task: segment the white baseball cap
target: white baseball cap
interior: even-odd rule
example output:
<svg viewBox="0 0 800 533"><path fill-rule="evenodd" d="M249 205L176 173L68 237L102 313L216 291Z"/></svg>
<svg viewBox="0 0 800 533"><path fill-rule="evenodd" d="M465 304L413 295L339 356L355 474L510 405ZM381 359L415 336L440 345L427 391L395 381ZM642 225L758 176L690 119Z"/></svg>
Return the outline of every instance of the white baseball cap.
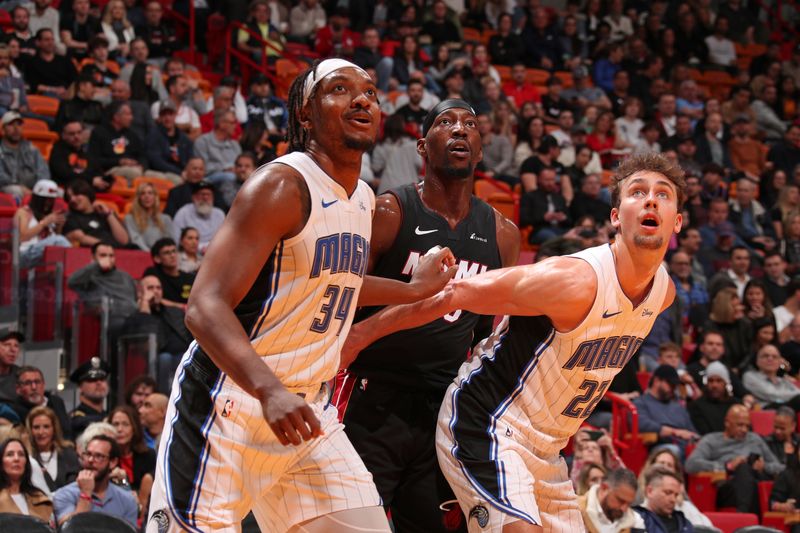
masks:
<svg viewBox="0 0 800 533"><path fill-rule="evenodd" d="M32 190L32 194L38 196L48 198L59 198L62 196L62 192L54 181L45 179L43 179L36 182Z"/></svg>

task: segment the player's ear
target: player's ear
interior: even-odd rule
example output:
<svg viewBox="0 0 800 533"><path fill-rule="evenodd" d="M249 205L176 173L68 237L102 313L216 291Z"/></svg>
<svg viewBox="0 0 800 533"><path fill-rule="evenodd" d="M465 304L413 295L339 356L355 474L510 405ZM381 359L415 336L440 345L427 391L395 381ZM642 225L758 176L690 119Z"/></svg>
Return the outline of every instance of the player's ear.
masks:
<svg viewBox="0 0 800 533"><path fill-rule="evenodd" d="M299 121L303 129L310 130L312 126L311 115L311 111L310 109L311 103L310 101L299 110Z"/></svg>
<svg viewBox="0 0 800 533"><path fill-rule="evenodd" d="M674 228L674 233L678 234L681 230L682 226L682 220L683 218L682 213L678 213L676 216Z"/></svg>
<svg viewBox="0 0 800 533"><path fill-rule="evenodd" d="M615 207L611 209L610 215L610 219L612 226L615 230L619 231L620 223L619 216L619 212L618 208Z"/></svg>
<svg viewBox="0 0 800 533"><path fill-rule="evenodd" d="M417 147L416 145L417 153L424 159L426 159L427 155L425 140L424 138L421 138L417 140Z"/></svg>

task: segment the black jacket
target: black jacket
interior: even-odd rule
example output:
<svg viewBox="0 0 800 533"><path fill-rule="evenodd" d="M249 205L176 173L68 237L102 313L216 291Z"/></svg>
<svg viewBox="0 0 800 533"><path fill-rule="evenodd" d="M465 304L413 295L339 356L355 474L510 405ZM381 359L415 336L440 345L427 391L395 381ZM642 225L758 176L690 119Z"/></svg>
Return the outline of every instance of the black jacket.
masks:
<svg viewBox="0 0 800 533"><path fill-rule="evenodd" d="M92 132L89 143L89 151L90 159L104 172L118 165L121 158L128 158L136 160L146 168L147 160L143 143L136 133L129 129L115 130L112 126L102 125L95 128Z"/></svg>
<svg viewBox="0 0 800 533"><path fill-rule="evenodd" d="M149 313L137 312L127 318L123 329L128 334L147 334L152 333L156 334L158 351L174 354L182 354L187 348L193 337L184 324L184 313L177 308L161 306L160 310Z"/></svg>
<svg viewBox="0 0 800 533"><path fill-rule="evenodd" d="M79 150L69 145L61 139L54 144L49 161L49 166L52 178L57 183L65 187L71 182L75 180L83 180L92 183L93 178L102 174L101 170L96 165L96 161L89 157L87 150L83 147Z"/></svg>
<svg viewBox="0 0 800 533"><path fill-rule="evenodd" d="M562 195L558 193L548 193L538 188L537 190L526 193L522 196L520 208L520 224L523 226L533 225L536 229L551 226L550 222L544 221L544 216L548 210L548 196L551 196L555 210L567 214L567 218L562 222L555 226L565 228L571 228L571 221L566 201Z"/></svg>
<svg viewBox="0 0 800 533"><path fill-rule="evenodd" d="M47 399L46 407L54 411L61 425L63 437L68 440L72 440L73 437L70 425L70 419L67 413L65 405L62 399L58 396L46 390L45 395ZM23 422L28 414L37 405L28 404L19 395L11 406Z"/></svg>
<svg viewBox="0 0 800 533"><path fill-rule="evenodd" d="M66 123L74 121L79 121L93 127L97 126L104 121L104 111L101 103L93 100L84 100L77 97L70 100L64 100L60 103L56 117L54 127L56 132L60 132Z"/></svg>
<svg viewBox="0 0 800 533"><path fill-rule="evenodd" d="M173 157L172 144L164 127L158 124L150 133L146 143L150 169L163 172L170 172L180 175L183 169L193 154L193 143L181 130L176 128L177 137L174 144L177 148L177 162Z"/></svg>
<svg viewBox="0 0 800 533"><path fill-rule="evenodd" d="M37 453L31 454L31 460L39 462L45 476L44 476L49 488L52 492L64 486L73 482L82 468L77 454L74 448L68 446L57 453L57 471L55 479L51 478L44 468L40 461Z"/></svg>

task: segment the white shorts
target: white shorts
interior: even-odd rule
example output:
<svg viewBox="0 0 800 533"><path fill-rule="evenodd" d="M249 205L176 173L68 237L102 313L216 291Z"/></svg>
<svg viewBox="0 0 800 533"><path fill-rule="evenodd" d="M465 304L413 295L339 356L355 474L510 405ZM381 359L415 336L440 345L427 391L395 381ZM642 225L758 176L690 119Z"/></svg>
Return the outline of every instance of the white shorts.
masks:
<svg viewBox="0 0 800 533"><path fill-rule="evenodd" d="M305 397L321 424L325 435L297 446L284 446L279 443L263 417L260 403L244 391L216 367L203 352L195 350L184 356L174 384L166 417L167 423L160 441L155 481L152 491L147 533L227 531L240 532L242 519L252 510L262 530L276 533L286 531L292 526L332 512L382 505L372 478L344 433L335 407L329 403L328 387L311 387Z"/></svg>
<svg viewBox="0 0 800 533"><path fill-rule="evenodd" d="M454 416L454 394L457 388L454 384L448 389L439 414L436 436L437 454L442 471L452 488L465 516L470 533L502 533L503 525L521 520L540 526L547 532L575 533L585 531L584 525L565 461L558 454L540 457L534 453L534 445L520 438L523 432L501 421L492 425L494 430L468 426L471 422L491 417L488 413L473 417L475 406L457 405L458 416ZM464 413L472 407L473 413ZM454 434L460 436L460 440L454 439Z"/></svg>

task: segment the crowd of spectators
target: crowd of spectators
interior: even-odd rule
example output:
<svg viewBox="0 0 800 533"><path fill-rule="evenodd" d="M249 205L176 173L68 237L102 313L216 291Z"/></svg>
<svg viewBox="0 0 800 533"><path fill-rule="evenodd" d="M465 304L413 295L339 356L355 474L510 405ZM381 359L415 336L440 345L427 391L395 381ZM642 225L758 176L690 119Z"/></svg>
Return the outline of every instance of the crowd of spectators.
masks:
<svg viewBox="0 0 800 533"><path fill-rule="evenodd" d="M755 482L775 479L771 510L795 511L800 474L796 413L800 403L800 213L800 47L793 33L774 38L758 1L721 0L713 10L706 1L565 0L561 2L418 0L390 2L319 2L315 0L236 0L195 3L196 18L202 31L212 15L244 23L250 31L233 32L231 46L272 66L290 46L304 58L346 57L362 67L375 79L384 116L381 139L362 162L362 178L379 193L420 179L422 162L415 146L425 114L443 98L463 98L475 107L484 156L477 175L519 196L519 224L540 258L610 241L608 175L627 154L660 151L687 171L687 192L683 228L670 247L666 264L678 290L674 305L659 316L649 338L609 389L638 406L640 430L655 434L654 450L638 477L627 469L608 436L609 406L603 401L587 422L594 428L576 435L571 474L587 524L598 530L628 527L678 531L713 527L687 497L684 472L722 472L717 504L760 513ZM60 522L74 513L102 509L134 524L146 507L169 389L179 358L191 340L182 316L201 259L240 189L255 169L281 154L289 114L273 75L226 76L204 91L201 72L174 54L187 46L160 0L0 1L11 17L11 30L0 35L0 190L16 199L22 267L38 264L47 246L91 248L92 261L69 277L68 285L86 305L110 301L109 339L130 333L155 334L158 354L157 376L133 380L123 405L109 411L109 366L95 357L71 376L79 392L78 405L70 413L36 367L16 367L23 335L9 331L0 341L0 418L9 422L8 439L1 439L0 508ZM137 281L115 265L116 250L127 248L149 252L154 265ZM42 120L59 136L47 158L25 136L25 120ZM765 440L748 429L751 410L776 410L774 433ZM119 213L100 197L120 186L134 189L125 213ZM60 105L53 117L32 112L31 95L56 96ZM168 183L166 198L155 184L142 176ZM648 378L640 386L637 370Z"/></svg>

